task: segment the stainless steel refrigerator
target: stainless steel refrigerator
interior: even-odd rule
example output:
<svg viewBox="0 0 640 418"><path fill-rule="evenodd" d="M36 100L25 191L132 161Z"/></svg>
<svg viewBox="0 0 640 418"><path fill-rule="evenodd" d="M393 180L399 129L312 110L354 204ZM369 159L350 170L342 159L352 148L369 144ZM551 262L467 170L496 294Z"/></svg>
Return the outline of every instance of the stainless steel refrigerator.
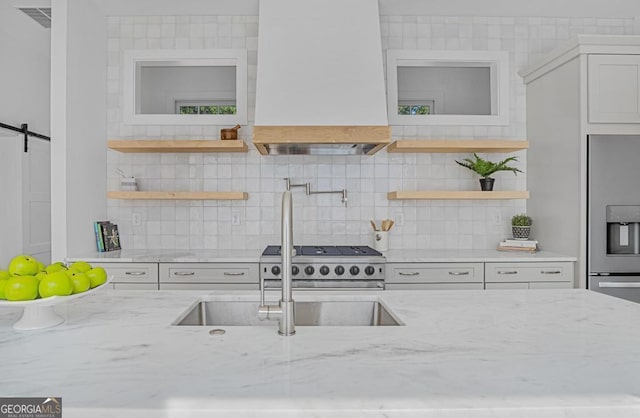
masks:
<svg viewBox="0 0 640 418"><path fill-rule="evenodd" d="M640 303L640 135L591 135L588 140L588 287L592 290Z"/></svg>

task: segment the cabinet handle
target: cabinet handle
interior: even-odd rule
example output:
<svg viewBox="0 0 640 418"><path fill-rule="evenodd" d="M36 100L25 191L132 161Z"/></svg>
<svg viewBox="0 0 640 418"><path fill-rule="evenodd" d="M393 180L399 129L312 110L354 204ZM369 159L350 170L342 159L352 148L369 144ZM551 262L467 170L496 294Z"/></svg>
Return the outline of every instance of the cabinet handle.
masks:
<svg viewBox="0 0 640 418"><path fill-rule="evenodd" d="M415 276L419 275L419 272L399 272L399 275L404 276Z"/></svg>
<svg viewBox="0 0 640 418"><path fill-rule="evenodd" d="M141 276L146 275L146 272L142 271L127 271L126 270L125 275L134 276Z"/></svg>
<svg viewBox="0 0 640 418"><path fill-rule="evenodd" d="M509 275L518 274L518 272L516 271L497 271L497 274L505 275Z"/></svg>
<svg viewBox="0 0 640 418"><path fill-rule="evenodd" d="M224 272L223 274L226 276L242 276L246 273L242 272Z"/></svg>
<svg viewBox="0 0 640 418"><path fill-rule="evenodd" d="M540 274L561 274L561 271L559 270L545 271L547 270L541 270Z"/></svg>
<svg viewBox="0 0 640 418"><path fill-rule="evenodd" d="M602 288L640 288L640 283L636 282L601 282L596 284L599 286L597 287Z"/></svg>
<svg viewBox="0 0 640 418"><path fill-rule="evenodd" d="M469 271L449 271L449 275L459 276L462 275L469 275Z"/></svg>
<svg viewBox="0 0 640 418"><path fill-rule="evenodd" d="M195 272L185 272L177 271L179 272L174 272L174 275L177 276L191 276L195 275Z"/></svg>

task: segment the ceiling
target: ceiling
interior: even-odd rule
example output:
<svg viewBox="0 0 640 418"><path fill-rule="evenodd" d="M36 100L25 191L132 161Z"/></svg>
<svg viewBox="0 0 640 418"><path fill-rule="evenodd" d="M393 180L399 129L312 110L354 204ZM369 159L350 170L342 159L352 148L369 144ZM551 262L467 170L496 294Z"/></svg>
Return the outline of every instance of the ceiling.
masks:
<svg viewBox="0 0 640 418"><path fill-rule="evenodd" d="M442 15L465 16L534 16L620 18L635 18L640 20L640 7L637 0L562 0L485 0L481 1L473 0L378 0L381 14L386 15ZM258 15L259 0L92 0L108 15L196 15L200 14L215 15ZM4 0L17 7L50 7L53 2L55 8L56 0Z"/></svg>

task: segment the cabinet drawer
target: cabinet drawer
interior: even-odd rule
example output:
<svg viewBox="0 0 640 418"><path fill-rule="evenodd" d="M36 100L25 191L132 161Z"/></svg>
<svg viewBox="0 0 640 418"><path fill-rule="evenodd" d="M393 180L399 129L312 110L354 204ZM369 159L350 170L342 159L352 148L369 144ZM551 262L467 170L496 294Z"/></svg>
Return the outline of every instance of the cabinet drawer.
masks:
<svg viewBox="0 0 640 418"><path fill-rule="evenodd" d="M543 263L529 262L531 263L485 263L485 279L486 283L543 282L573 282L573 263L569 262Z"/></svg>
<svg viewBox="0 0 640 418"><path fill-rule="evenodd" d="M483 263L391 263L387 265L387 273L386 284L399 283L483 283Z"/></svg>
<svg viewBox="0 0 640 418"><path fill-rule="evenodd" d="M258 284L258 263L171 263L160 263L160 283L253 283Z"/></svg>
<svg viewBox="0 0 640 418"><path fill-rule="evenodd" d="M92 263L93 266L98 267L103 267L107 273L109 277L113 277L113 283L154 283L157 291L158 273L158 263Z"/></svg>
<svg viewBox="0 0 640 418"><path fill-rule="evenodd" d="M259 284L249 283L160 283L160 290L259 290Z"/></svg>
<svg viewBox="0 0 640 418"><path fill-rule="evenodd" d="M483 290L483 283L387 283L385 286L385 290Z"/></svg>

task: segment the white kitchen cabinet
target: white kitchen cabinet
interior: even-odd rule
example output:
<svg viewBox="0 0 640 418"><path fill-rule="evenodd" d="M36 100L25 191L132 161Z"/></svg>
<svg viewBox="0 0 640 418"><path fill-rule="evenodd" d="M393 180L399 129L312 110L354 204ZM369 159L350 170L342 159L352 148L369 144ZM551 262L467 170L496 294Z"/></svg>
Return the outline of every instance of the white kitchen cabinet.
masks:
<svg viewBox="0 0 640 418"><path fill-rule="evenodd" d="M484 282L484 274L483 263L387 263L386 268L387 278L386 276L385 287L388 290L451 290L482 289Z"/></svg>
<svg viewBox="0 0 640 418"><path fill-rule="evenodd" d="M259 290L258 263L160 263L159 278L159 289L165 290Z"/></svg>
<svg viewBox="0 0 640 418"><path fill-rule="evenodd" d="M513 289L517 288L528 289L561 288L573 288L573 262L537 262L515 263L492 263L485 263L485 289Z"/></svg>
<svg viewBox="0 0 640 418"><path fill-rule="evenodd" d="M519 71L526 85L527 137L531 145L527 153L527 186L532 197L527 203L527 213L535 220L535 238L544 245L546 250L577 258L575 281L577 288L586 288L588 273L587 265L588 217L587 209L588 135L640 135L640 82L637 75L640 68L640 36L579 35Z"/></svg>
<svg viewBox="0 0 640 418"><path fill-rule="evenodd" d="M620 55L601 54L588 56L588 117L590 123L640 123L640 55Z"/></svg>
<svg viewBox="0 0 640 418"><path fill-rule="evenodd" d="M108 263L91 263L95 267L103 267L106 271L108 276L112 278L112 284L114 289L131 290L158 290L158 263L122 263L110 262Z"/></svg>

